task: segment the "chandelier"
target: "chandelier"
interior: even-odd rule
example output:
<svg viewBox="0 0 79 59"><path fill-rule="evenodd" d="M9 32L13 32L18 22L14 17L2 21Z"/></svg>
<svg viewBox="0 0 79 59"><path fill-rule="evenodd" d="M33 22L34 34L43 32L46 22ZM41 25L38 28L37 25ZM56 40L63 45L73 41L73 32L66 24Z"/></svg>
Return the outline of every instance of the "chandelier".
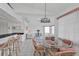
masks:
<svg viewBox="0 0 79 59"><path fill-rule="evenodd" d="M41 18L41 23L50 23L50 18L47 18L46 14L47 16L46 11L46 2L45 5L45 13L44 18Z"/></svg>

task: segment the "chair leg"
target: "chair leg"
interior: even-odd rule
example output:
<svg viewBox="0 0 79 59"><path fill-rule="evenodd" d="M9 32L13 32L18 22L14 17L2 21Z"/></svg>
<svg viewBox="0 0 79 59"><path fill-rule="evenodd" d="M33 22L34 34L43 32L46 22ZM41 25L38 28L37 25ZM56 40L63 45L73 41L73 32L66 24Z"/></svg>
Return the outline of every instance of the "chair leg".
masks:
<svg viewBox="0 0 79 59"><path fill-rule="evenodd" d="M40 57L41 56L45 56L45 52L39 52Z"/></svg>
<svg viewBox="0 0 79 59"><path fill-rule="evenodd" d="M41 57L42 53L40 52L38 52Z"/></svg>
<svg viewBox="0 0 79 59"><path fill-rule="evenodd" d="M45 52L43 52L43 56L45 56Z"/></svg>
<svg viewBox="0 0 79 59"><path fill-rule="evenodd" d="M35 50L33 53L34 57L36 53L36 52Z"/></svg>

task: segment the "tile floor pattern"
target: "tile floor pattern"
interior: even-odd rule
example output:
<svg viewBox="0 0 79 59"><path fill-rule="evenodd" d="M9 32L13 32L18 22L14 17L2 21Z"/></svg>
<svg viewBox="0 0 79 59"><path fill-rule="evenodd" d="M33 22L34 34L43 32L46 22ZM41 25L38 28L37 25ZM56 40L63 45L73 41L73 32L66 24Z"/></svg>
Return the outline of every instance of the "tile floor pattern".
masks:
<svg viewBox="0 0 79 59"><path fill-rule="evenodd" d="M33 49L32 40L30 39L26 39L23 43L22 47L23 45L22 50L21 56L33 56ZM79 46L74 46L75 49L77 53L76 52L75 56L79 56Z"/></svg>

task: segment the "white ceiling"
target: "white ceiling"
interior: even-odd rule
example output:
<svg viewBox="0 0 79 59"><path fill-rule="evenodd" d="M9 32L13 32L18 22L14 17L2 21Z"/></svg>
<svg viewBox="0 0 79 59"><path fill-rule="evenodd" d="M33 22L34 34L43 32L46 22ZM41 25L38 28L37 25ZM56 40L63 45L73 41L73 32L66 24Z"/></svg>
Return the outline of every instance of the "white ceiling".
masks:
<svg viewBox="0 0 79 59"><path fill-rule="evenodd" d="M20 21L17 21L17 19L10 15L2 9L0 7L0 22L4 22L11 23L18 23Z"/></svg>
<svg viewBox="0 0 79 59"><path fill-rule="evenodd" d="M41 19L44 15L44 10L45 6L44 8L45 4L43 3L10 3L11 5L14 9L13 9L17 15L18 15L23 18L26 22L28 22L30 26L35 27L38 25L39 26L43 25L41 26L48 25L53 25L54 23L54 17L57 17L58 16L67 10L75 6L79 6L79 4L75 3L69 3L71 4L67 3L47 3L47 18L48 16L51 20L51 23L49 24L41 24L39 20L40 20L40 17ZM36 26L36 24L37 24L37 25Z"/></svg>

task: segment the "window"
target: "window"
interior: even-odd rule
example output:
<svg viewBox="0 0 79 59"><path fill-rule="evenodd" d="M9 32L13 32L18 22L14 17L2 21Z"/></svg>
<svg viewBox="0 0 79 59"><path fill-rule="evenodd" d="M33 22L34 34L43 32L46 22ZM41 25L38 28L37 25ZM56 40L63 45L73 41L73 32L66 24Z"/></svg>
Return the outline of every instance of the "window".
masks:
<svg viewBox="0 0 79 59"><path fill-rule="evenodd" d="M50 27L44 27L45 34L50 33Z"/></svg>
<svg viewBox="0 0 79 59"><path fill-rule="evenodd" d="M46 34L50 33L48 34L53 34L54 35L55 26L46 26L48 27L44 27L44 33Z"/></svg>
<svg viewBox="0 0 79 59"><path fill-rule="evenodd" d="M52 32L51 32L54 36L54 32L55 26L52 26L51 29Z"/></svg>

